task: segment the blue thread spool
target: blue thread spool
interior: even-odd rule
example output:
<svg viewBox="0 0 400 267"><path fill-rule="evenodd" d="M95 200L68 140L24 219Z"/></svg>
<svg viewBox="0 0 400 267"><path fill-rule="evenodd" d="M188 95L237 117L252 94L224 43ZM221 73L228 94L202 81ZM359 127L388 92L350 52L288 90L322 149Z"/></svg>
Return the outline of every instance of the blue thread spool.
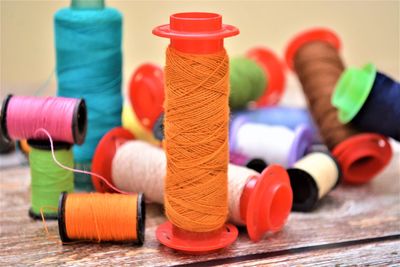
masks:
<svg viewBox="0 0 400 267"><path fill-rule="evenodd" d="M335 92L332 97L332 104L339 109L339 119L342 123L346 123L350 122L361 130L371 132L379 133L383 135L388 136L400 141L400 84L382 73L378 72L373 64L367 64L361 69L349 68L343 73L336 86Z"/></svg>
<svg viewBox="0 0 400 267"><path fill-rule="evenodd" d="M284 126L293 130L294 130L301 125L306 125L309 129L313 137L313 143L322 143L317 129L311 115L310 114L307 109L302 108L286 107L281 106L279 107L267 107L258 109L235 112L231 121L234 121L236 117L244 116L248 122L265 124L272 125L277 125Z"/></svg>
<svg viewBox="0 0 400 267"><path fill-rule="evenodd" d="M55 15L55 38L58 84L58 96L84 98L86 102L88 111L88 129L85 143L81 146L74 146L74 155L76 167L89 170L92 158L96 147L103 135L113 128L121 125L122 99L121 91L122 73L122 53L121 49L122 37L122 15L114 8L104 8L104 0L73 0L71 7L59 10ZM91 187L90 175L76 179L87 183L81 188ZM81 186L77 185L79 191Z"/></svg>

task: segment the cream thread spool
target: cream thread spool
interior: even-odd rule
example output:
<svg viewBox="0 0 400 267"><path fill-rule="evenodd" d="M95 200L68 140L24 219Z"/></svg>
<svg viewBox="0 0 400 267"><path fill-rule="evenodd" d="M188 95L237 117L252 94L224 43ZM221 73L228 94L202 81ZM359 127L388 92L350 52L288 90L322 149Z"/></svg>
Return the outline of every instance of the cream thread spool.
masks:
<svg viewBox="0 0 400 267"><path fill-rule="evenodd" d="M257 159L261 159L267 164L279 164L285 167L290 167L300 158L305 155L312 144L312 134L309 128L305 125L301 125L293 131L286 127L282 126L271 126L263 124L247 122L246 117L239 117L232 122L230 132L230 149L231 153L235 153L243 156L250 160Z"/></svg>
<svg viewBox="0 0 400 267"><path fill-rule="evenodd" d="M260 174L250 169L230 164L228 168L228 183L230 220L239 225L246 225L250 238L254 241L258 241L267 231L277 231L283 227L290 212L292 203L292 194L288 175L284 169L276 164L267 168ZM166 156L162 149L141 141L131 141L134 137L120 128L115 128L103 137L96 151L94 159L94 172L102 174L119 189L130 192L143 191L147 200L152 202L163 203L164 177L166 173ZM105 192L105 188L92 176L97 191ZM100 153L103 151L112 151L108 154Z"/></svg>
<svg viewBox="0 0 400 267"><path fill-rule="evenodd" d="M288 172L290 179L293 192L293 211L310 211L315 208L319 200L325 196L337 186L340 182L341 172L338 164L332 156L326 153L318 152L314 152L307 155L295 163L292 168L288 169Z"/></svg>

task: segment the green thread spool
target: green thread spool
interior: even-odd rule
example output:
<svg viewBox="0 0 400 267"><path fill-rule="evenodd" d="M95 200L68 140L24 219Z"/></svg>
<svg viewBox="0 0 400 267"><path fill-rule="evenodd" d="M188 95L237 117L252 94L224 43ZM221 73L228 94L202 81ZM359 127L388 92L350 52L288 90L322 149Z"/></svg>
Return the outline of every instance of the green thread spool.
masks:
<svg viewBox="0 0 400 267"><path fill-rule="evenodd" d="M268 82L268 80L262 68L253 60L249 59L245 57L237 57L230 60L230 89L229 104L231 109L234 110L246 108L249 103L257 100L263 95Z"/></svg>
<svg viewBox="0 0 400 267"><path fill-rule="evenodd" d="M41 219L41 208L46 219L57 219L57 210L59 198L62 192L72 192L74 185L74 176L73 172L64 169L57 165L53 159L51 149L45 146L40 146L33 145L30 141L31 151L29 154L29 158L31 173L31 208L28 214L35 219ZM70 145L54 143L54 151L56 159L62 164L71 168L74 166L73 159L73 154Z"/></svg>

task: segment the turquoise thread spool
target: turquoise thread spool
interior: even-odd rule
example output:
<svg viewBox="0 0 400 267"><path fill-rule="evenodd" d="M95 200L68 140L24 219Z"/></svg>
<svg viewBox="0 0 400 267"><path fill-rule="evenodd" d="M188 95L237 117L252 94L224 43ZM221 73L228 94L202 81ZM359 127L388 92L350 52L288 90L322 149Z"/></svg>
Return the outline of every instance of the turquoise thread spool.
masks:
<svg viewBox="0 0 400 267"><path fill-rule="evenodd" d="M74 146L75 166L80 169L90 170L91 162L96 146L104 134L111 129L121 125L122 99L121 91L122 75L122 53L121 49L122 37L122 15L116 9L104 7L104 0L73 0L70 8L61 9L55 15L55 38L58 85L58 96L85 98L88 110L88 129L85 143L81 146ZM79 190L92 190L91 180L89 175L79 175L75 177L78 182L75 186Z"/></svg>

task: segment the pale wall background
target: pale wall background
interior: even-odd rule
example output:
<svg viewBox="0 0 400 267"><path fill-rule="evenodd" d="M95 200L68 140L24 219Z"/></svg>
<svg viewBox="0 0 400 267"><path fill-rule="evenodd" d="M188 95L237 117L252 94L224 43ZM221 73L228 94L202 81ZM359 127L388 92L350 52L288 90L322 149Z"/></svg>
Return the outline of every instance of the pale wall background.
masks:
<svg viewBox="0 0 400 267"><path fill-rule="evenodd" d="M164 51L168 41L151 35L152 28L160 24L168 23L169 14L186 11L206 11L221 13L225 23L236 25L242 31L239 36L226 40L225 44L231 56L242 54L254 45L265 45L275 50L278 54L282 55L287 42L297 31L314 26L326 26L336 30L341 37L344 45L343 58L348 65L361 65L369 61L374 62L380 70L392 75L396 79L400 79L399 30L399 1L252 1L149 1L109 0L106 5L118 8L124 14L124 38L123 42L124 60L124 79L125 85L136 66L147 61L163 64L164 58ZM17 94L33 94L37 89L49 76L55 66L53 39L53 15L59 9L69 5L69 1L50 0L46 1L10 0L1 0L1 96L11 92ZM54 94L56 83L54 76L49 88L44 94ZM289 88L296 82L289 82Z"/></svg>

